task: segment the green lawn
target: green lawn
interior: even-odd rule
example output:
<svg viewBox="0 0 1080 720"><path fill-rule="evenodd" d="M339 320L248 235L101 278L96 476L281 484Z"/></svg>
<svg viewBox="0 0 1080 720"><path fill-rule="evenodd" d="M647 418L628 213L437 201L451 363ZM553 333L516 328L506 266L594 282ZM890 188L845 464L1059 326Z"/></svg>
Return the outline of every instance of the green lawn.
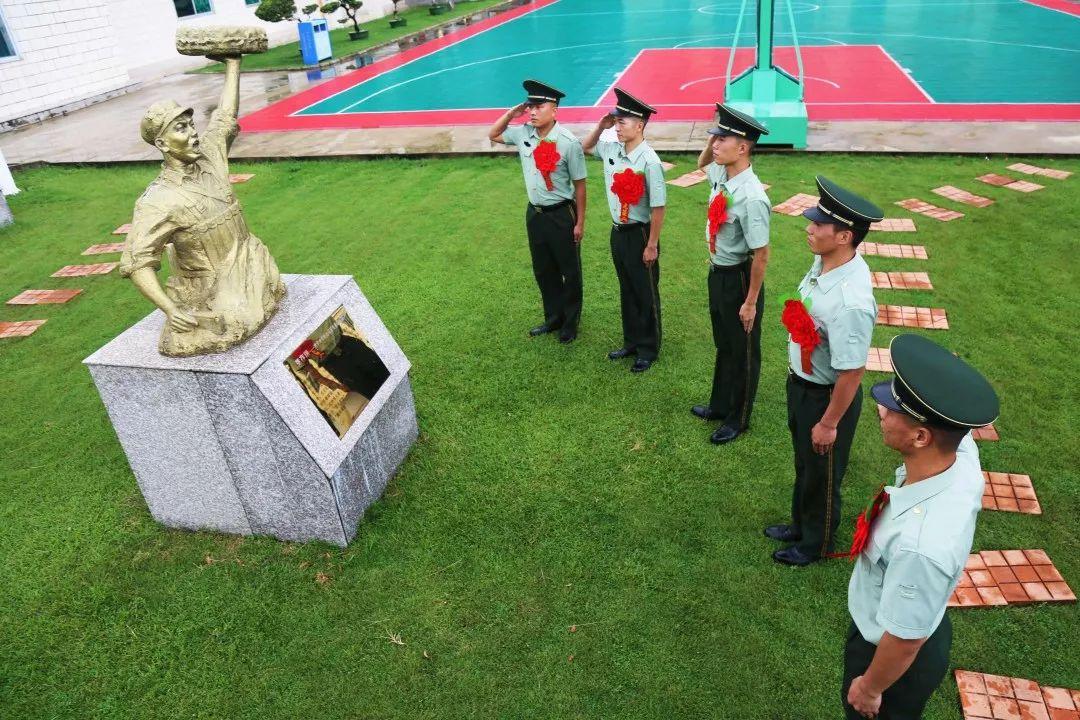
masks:
<svg viewBox="0 0 1080 720"><path fill-rule="evenodd" d="M147 302L118 275L80 279L49 278L62 265L102 260L78 254L126 220L156 167L38 168L16 173L23 193L10 199L18 224L0 232L0 298L31 288L86 288L69 306L0 307L0 320L49 318L32 338L0 341L0 498L0 706L9 718L431 718L731 718L736 720L837 718L849 564L842 560L798 570L777 566L760 528L788 512L793 461L784 418L785 339L778 306L810 264L800 219L774 215L761 388L750 435L719 449L688 409L708 396L713 352L706 305L703 227L707 187L672 188L662 244L664 345L659 363L641 377L603 356L621 341L600 168L590 160L588 224L583 249L587 301L580 339L570 346L524 334L541 319L522 226L525 201L517 160L496 157L448 160L294 161L233 166L256 177L238 188L252 229L269 245L284 272L353 275L410 358L422 437L349 548L167 530L151 519L82 359L147 313ZM928 270L934 292L877 291L879 303L944 306L953 329L929 333L986 372L1002 395L1001 442L981 444L984 468L1031 474L1045 515L986 512L979 519L975 549L1045 548L1071 585L1080 592L1076 332L1079 175L1028 195L972 181L979 174L1002 171L1014 159L793 154L762 154L755 166L775 201L813 190L816 171L866 192L897 217L910 216L891 203L915 195L969 214L948 224L916 216L918 234L875 234L878 242L918 242L929 247L930 261L869 258L873 270ZM1045 684L1080 688L1076 604L954 611L953 666L1034 679ZM854 515L878 483L891 477L898 456L882 446L872 406L866 402L844 490L844 542ZM927 192L950 183L998 200L986 210L954 205ZM957 689L950 678L932 700L928 719L959 720ZM1027 160L1080 173L1080 161ZM692 158L680 154L670 175L692 169ZM885 346L896 330L878 327L874 345Z"/></svg>
<svg viewBox="0 0 1080 720"><path fill-rule="evenodd" d="M352 42L347 35L354 29L351 21L344 25L338 23L338 18L345 18L344 12L335 13L330 19L331 37L334 58L340 60L362 51L397 40L407 35L507 2L507 0L458 0L454 9L440 15L430 15L427 4L399 12L401 17L408 19L406 27L396 28L389 27L390 15L361 23L361 28L369 31L369 38ZM298 41L270 48L266 53L244 56L243 71L298 70L309 66L303 64ZM191 72L224 72L224 64L212 63Z"/></svg>

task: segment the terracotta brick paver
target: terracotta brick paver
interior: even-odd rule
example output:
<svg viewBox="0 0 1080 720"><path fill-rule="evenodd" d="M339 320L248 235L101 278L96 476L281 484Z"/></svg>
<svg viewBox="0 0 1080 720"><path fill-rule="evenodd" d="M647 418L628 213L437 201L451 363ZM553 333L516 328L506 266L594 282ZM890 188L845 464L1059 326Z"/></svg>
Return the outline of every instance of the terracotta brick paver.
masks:
<svg viewBox="0 0 1080 720"><path fill-rule="evenodd" d="M945 310L940 308L930 308L907 306L885 305L879 305L878 309L877 324L904 327L912 327L928 329L948 329L949 326Z"/></svg>
<svg viewBox="0 0 1080 720"><path fill-rule="evenodd" d="M999 510L1038 515L1042 512L1029 475L984 471L985 486L982 501L982 507L986 510Z"/></svg>
<svg viewBox="0 0 1080 720"><path fill-rule="evenodd" d="M974 194L956 187L947 185L933 189L932 192L946 198L947 199L980 208L989 206L995 202L994 200Z"/></svg>
<svg viewBox="0 0 1080 720"><path fill-rule="evenodd" d="M68 265L53 273L51 277L79 277L93 275L100 275L107 274L118 266L119 262L111 262L107 263L101 263L81 265Z"/></svg>
<svg viewBox="0 0 1080 720"><path fill-rule="evenodd" d="M923 272L872 272L872 287L879 289L890 289L901 290L905 289L926 290L932 290L933 288L927 273Z"/></svg>
<svg viewBox="0 0 1080 720"><path fill-rule="evenodd" d="M1054 687L1041 686L1033 680L988 674L969 670L957 669L954 674L960 695L960 700L965 720L1078 720L1076 698L1080 695L1080 691Z"/></svg>
<svg viewBox="0 0 1080 720"><path fill-rule="evenodd" d="M797 216L801 215L803 211L817 205L820 197L803 193L799 193L772 208L773 212L784 214L791 216Z"/></svg>
<svg viewBox="0 0 1080 720"><path fill-rule="evenodd" d="M985 551L970 554L956 588L948 602L948 607L974 607L978 606L1028 604L1035 602L1075 602L1076 596L1043 550L1007 550L1003 551Z"/></svg>
<svg viewBox="0 0 1080 720"><path fill-rule="evenodd" d="M972 436L974 440L993 441L997 441L1000 439L997 431L994 425L992 424L972 430Z"/></svg>
<svg viewBox="0 0 1080 720"><path fill-rule="evenodd" d="M976 178L976 180L998 187L1004 187L1022 192L1032 192L1043 188L1044 186L1027 181L1017 180L1010 177L991 173Z"/></svg>
<svg viewBox="0 0 1080 720"><path fill-rule="evenodd" d="M891 353L889 348L882 348L870 347L868 354L866 368L868 371L894 373L891 357Z"/></svg>
<svg viewBox="0 0 1080 720"><path fill-rule="evenodd" d="M1018 163L1008 166L1008 169L1026 174L1043 176L1058 179L1065 179L1071 176L1072 172L1035 166L1022 163Z"/></svg>
<svg viewBox="0 0 1080 720"><path fill-rule="evenodd" d="M893 219L887 218L879 222L870 224L870 230L874 231L895 232L916 232L917 229L913 219L909 218L897 218Z"/></svg>
<svg viewBox="0 0 1080 720"><path fill-rule="evenodd" d="M41 326L48 320L29 320L31 321L0 322L0 339L16 337L25 337L33 334Z"/></svg>
<svg viewBox="0 0 1080 720"><path fill-rule="evenodd" d="M112 233L114 235L124 235L128 234L131 230L131 223L126 223L116 228Z"/></svg>
<svg viewBox="0 0 1080 720"><path fill-rule="evenodd" d="M250 173L248 174L230 174L229 179L230 179L230 183L235 184L245 183L255 176Z"/></svg>
<svg viewBox="0 0 1080 720"><path fill-rule="evenodd" d="M921 245L887 244L868 242L863 242L857 247L857 252L862 255L912 259L929 259L925 247Z"/></svg>
<svg viewBox="0 0 1080 720"><path fill-rule="evenodd" d="M89 247L80 254L84 255L109 254L122 252L125 244L124 242L115 243L96 244Z"/></svg>
<svg viewBox="0 0 1080 720"><path fill-rule="evenodd" d="M49 290L33 289L35 290L27 290L6 302L10 305L64 304L83 292L81 289Z"/></svg>
<svg viewBox="0 0 1080 720"><path fill-rule="evenodd" d="M680 176L672 180L667 181L667 183L678 187L689 187L705 181L707 177L705 170L696 170Z"/></svg>
<svg viewBox="0 0 1080 720"><path fill-rule="evenodd" d="M912 198L896 202L895 204L913 212L945 222L964 217L963 213L938 207L916 198Z"/></svg>

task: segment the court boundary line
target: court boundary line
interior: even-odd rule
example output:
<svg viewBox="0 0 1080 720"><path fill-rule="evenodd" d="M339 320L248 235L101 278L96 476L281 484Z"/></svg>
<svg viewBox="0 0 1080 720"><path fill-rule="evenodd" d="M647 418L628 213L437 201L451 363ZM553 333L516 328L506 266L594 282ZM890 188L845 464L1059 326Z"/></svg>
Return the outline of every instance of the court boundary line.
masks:
<svg viewBox="0 0 1080 720"><path fill-rule="evenodd" d="M621 71L617 73L615 79L601 93L592 107L599 107L608 93L612 91L630 68L648 48L643 48L637 52L633 58L625 65Z"/></svg>
<svg viewBox="0 0 1080 720"><path fill-rule="evenodd" d="M1064 0L1021 0L1022 3L1039 8L1056 12L1075 18L1080 19L1080 6L1064 3Z"/></svg>
<svg viewBox="0 0 1080 720"><path fill-rule="evenodd" d="M937 104L937 102L921 85L910 72L906 71L903 67L888 51L885 47L879 44L876 46L887 59L894 64L897 69L927 100L930 104Z"/></svg>

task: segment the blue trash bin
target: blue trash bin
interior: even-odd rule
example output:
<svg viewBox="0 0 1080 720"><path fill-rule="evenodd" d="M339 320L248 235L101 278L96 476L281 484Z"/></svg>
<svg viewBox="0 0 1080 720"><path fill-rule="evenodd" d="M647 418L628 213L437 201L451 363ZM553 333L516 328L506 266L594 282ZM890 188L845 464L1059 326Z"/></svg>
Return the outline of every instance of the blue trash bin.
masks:
<svg viewBox="0 0 1080 720"><path fill-rule="evenodd" d="M303 63L307 65L313 65L332 56L332 52L329 29L325 18L318 18L313 20L298 23L299 39Z"/></svg>

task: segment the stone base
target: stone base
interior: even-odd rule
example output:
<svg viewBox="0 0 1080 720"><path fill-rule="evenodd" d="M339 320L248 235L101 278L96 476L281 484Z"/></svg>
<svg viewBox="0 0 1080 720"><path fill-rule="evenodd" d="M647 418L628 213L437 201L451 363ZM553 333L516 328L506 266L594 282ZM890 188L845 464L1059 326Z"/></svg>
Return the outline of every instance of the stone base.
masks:
<svg viewBox="0 0 1080 720"><path fill-rule="evenodd" d="M379 498L419 434L409 375L410 363L350 276L286 276L288 292L276 315L255 337L224 353L175 359L158 354L157 341L165 316L157 310L85 359L152 516L169 527L264 535L292 541L323 540L343 547L353 538L366 507ZM283 362L338 307L344 307L359 330L365 335L391 374L341 439Z"/></svg>
<svg viewBox="0 0 1080 720"><path fill-rule="evenodd" d="M2 228L13 223L14 221L13 215L4 195L0 192L0 228Z"/></svg>

